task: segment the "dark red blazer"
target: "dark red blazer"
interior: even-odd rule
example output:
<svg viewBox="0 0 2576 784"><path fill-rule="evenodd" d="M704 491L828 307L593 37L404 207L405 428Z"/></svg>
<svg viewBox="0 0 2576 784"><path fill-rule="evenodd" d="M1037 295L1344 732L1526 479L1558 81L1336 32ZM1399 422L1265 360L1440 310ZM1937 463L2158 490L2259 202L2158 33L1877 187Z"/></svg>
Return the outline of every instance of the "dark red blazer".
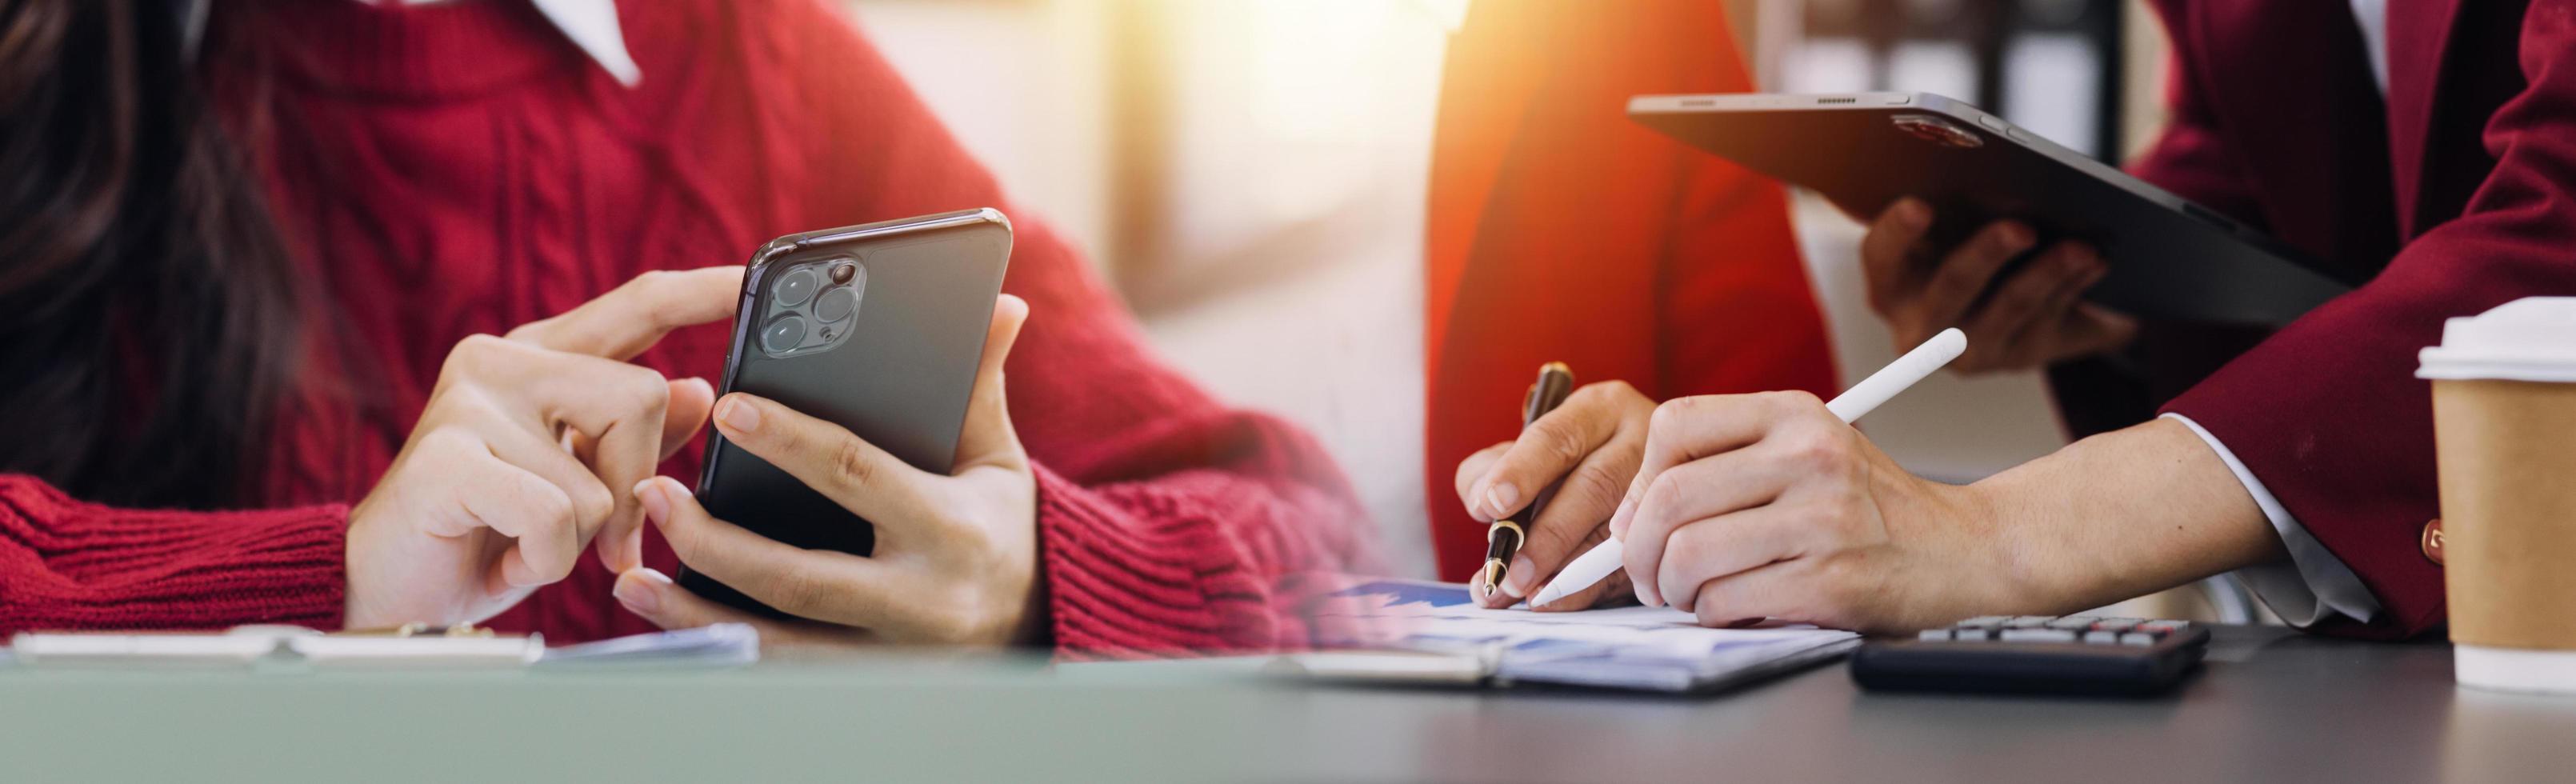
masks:
<svg viewBox="0 0 2576 784"><path fill-rule="evenodd" d="M2176 47L2171 126L2135 171L2164 188L2266 228L2289 242L2337 262L2376 271L2370 282L2282 329L2163 406L2193 418L2224 442L2308 530L2356 572L2384 607L2368 627L2345 623L2327 630L2378 637L2425 633L2445 621L2442 573L2419 549L2420 530L2438 512L2428 384L2414 377L2418 349L2438 342L2443 321L2526 296L2576 294L2576 0L2392 0L2388 6L2389 84L2384 102L2372 83L2363 44L2346 3L2323 0L2161 0L2158 5Z"/></svg>

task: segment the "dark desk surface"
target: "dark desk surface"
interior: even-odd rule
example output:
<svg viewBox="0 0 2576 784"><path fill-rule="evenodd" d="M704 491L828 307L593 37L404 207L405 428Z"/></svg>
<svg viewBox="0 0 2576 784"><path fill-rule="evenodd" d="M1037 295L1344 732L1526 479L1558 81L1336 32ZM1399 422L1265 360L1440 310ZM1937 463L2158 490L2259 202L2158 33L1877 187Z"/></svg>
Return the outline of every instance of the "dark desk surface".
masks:
<svg viewBox="0 0 2576 784"><path fill-rule="evenodd" d="M1290 687L1249 681L1225 662L1044 667L1018 661L933 661L883 656L780 656L749 670L723 672L308 674L0 670L0 780L236 780L840 780L1405 781L1950 780L1973 781L2535 781L2576 779L2576 701L2456 690L2446 646L2365 644L2306 638L2275 629L2222 628L2205 673L2172 699L2141 701L1872 695L1857 692L1839 664L1717 697L1668 698L1594 692L1510 692Z"/></svg>

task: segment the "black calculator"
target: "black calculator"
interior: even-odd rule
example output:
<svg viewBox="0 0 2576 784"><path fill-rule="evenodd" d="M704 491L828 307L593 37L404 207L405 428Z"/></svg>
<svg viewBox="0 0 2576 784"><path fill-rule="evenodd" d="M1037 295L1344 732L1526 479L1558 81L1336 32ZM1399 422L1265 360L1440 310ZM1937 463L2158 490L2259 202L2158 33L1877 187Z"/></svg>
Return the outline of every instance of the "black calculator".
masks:
<svg viewBox="0 0 2576 784"><path fill-rule="evenodd" d="M1870 641L1859 648L1851 662L1851 675L1860 686L1872 690L2133 696L2160 694L2180 683L2204 657L2210 635L2207 627L2192 622L2092 616L1986 616L1964 620L1950 627L1923 631L1913 640Z"/></svg>

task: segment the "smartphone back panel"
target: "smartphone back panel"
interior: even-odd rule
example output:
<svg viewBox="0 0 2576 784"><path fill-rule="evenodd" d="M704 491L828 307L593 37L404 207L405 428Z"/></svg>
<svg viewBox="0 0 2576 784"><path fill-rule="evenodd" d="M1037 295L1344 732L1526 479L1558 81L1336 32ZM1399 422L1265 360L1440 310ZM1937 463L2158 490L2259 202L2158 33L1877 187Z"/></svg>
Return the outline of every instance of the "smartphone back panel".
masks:
<svg viewBox="0 0 2576 784"><path fill-rule="evenodd" d="M950 472L992 313L1005 273L1012 237L1006 217L987 209L790 235L767 244L750 261L721 393L746 392L837 424L916 468L942 474ZM713 515L792 546L868 554L873 548L873 526L796 478L711 431L698 496ZM678 582L700 594L746 610L775 614L770 608L685 566Z"/></svg>

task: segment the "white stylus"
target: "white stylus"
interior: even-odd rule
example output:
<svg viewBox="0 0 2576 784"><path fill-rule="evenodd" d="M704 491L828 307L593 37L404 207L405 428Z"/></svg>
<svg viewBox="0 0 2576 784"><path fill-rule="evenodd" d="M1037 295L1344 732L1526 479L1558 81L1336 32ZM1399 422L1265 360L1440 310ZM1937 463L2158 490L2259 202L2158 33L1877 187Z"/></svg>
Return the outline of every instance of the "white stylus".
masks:
<svg viewBox="0 0 2576 784"><path fill-rule="evenodd" d="M1966 346L1964 333L1953 328L1946 329L1842 393L1826 404L1826 408L1846 423L1853 422L1901 392L1929 376L1959 356ZM1622 542L1614 535L1573 560L1529 601L1531 607L1543 606L1567 595L1594 585L1622 567Z"/></svg>

